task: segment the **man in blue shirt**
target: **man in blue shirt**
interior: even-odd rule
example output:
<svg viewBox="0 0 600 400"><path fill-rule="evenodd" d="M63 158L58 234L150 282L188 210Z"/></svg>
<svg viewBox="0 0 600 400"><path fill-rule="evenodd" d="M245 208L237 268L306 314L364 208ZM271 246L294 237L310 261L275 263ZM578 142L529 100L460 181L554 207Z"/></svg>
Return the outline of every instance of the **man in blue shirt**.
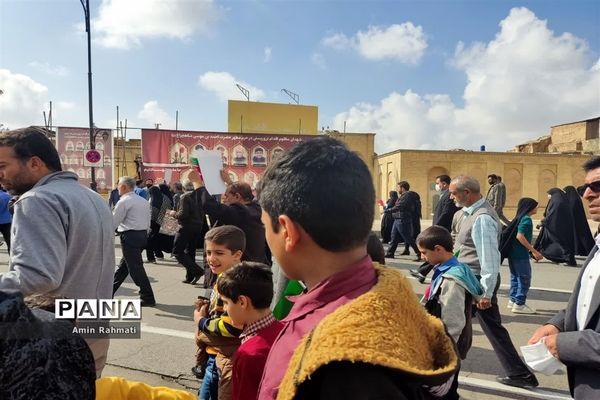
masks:
<svg viewBox="0 0 600 400"><path fill-rule="evenodd" d="M12 197L7 193L0 184L0 232L2 235L7 246L8 251L10 254L10 245L11 233L10 235L12 220L12 215L9 209L9 203Z"/></svg>

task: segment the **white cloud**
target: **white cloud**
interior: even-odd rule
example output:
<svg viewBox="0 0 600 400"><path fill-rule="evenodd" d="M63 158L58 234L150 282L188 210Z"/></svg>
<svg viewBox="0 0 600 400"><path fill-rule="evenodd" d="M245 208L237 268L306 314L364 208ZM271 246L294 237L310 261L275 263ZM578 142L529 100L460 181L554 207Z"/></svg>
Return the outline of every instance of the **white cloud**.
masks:
<svg viewBox="0 0 600 400"><path fill-rule="evenodd" d="M214 72L210 71L203 74L199 77L198 84L205 89L214 92L221 100L226 101L232 99L244 99L243 95L236 86L236 83L239 84L250 91L250 97L252 101L260 100L265 97L265 92L258 88L245 82L239 80L227 72Z"/></svg>
<svg viewBox="0 0 600 400"><path fill-rule="evenodd" d="M221 16L221 10L210 0L103 0L99 10L99 16L91 22L94 35L94 41L105 47L126 49L132 46L140 46L143 39L167 38L183 40L188 39L197 33L207 33Z"/></svg>
<svg viewBox="0 0 600 400"><path fill-rule="evenodd" d="M312 64L313 64L321 69L326 69L327 67L325 59L323 55L319 53L313 53L311 56L311 60Z"/></svg>
<svg viewBox="0 0 600 400"><path fill-rule="evenodd" d="M32 67L49 75L61 77L65 77L69 75L69 70L67 67L60 65L53 66L46 62L33 61L28 64Z"/></svg>
<svg viewBox="0 0 600 400"><path fill-rule="evenodd" d="M411 22L406 22L401 24L394 24L388 27L370 26L367 31L359 31L353 37L349 37L344 34L338 33L326 37L322 40L322 44L337 50L354 49L363 57L369 60L379 60L390 59L409 64L418 64L423 56L427 46L427 39L421 26L416 26Z"/></svg>
<svg viewBox="0 0 600 400"><path fill-rule="evenodd" d="M527 8L514 8L500 24L500 30L490 43L457 44L453 64L467 75L467 84L464 90L464 107L457 106L446 94L418 94L408 89L404 94L393 92L378 104L358 104L334 117L334 126L338 129L347 120L347 130L378 132L376 149L381 153L400 148L425 148L446 149L460 147L477 150L482 143L492 150L507 150L517 144L548 133L549 126L598 116L600 106L600 70L598 62L592 59L586 42L568 33L557 35L547 27L546 21L540 20Z"/></svg>
<svg viewBox="0 0 600 400"><path fill-rule="evenodd" d="M263 62L266 63L270 62L270 61L272 57L272 49L269 47L265 47L264 50L264 57Z"/></svg>
<svg viewBox="0 0 600 400"><path fill-rule="evenodd" d="M0 124L3 124L2 128L7 128L14 129L32 125L43 125L43 117L42 112L48 109L48 88L25 75L14 73L6 69L0 69L0 88L4 92L0 96Z"/></svg>
<svg viewBox="0 0 600 400"><path fill-rule="evenodd" d="M168 113L162 109L156 100L151 100L144 104L143 108L139 112L137 116L139 119L147 123L150 127L154 127L158 123L161 129L175 129L175 119Z"/></svg>

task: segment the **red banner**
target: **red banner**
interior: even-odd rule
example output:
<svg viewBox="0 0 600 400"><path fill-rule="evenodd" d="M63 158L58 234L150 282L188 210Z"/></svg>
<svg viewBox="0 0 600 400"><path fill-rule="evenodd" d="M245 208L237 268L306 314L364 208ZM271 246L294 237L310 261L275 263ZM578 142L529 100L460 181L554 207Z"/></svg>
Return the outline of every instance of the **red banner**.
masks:
<svg viewBox="0 0 600 400"><path fill-rule="evenodd" d="M155 180L162 181L167 170L172 170L171 182L178 182L181 171L190 168L190 158L195 149L218 150L222 153L224 170L229 173L233 181L245 181L254 188L262 176L266 167L284 151L299 143L310 139L315 136L295 135L239 134L216 132L179 131L148 129L142 129L142 147L143 159L141 174L143 179L151 178Z"/></svg>
<svg viewBox="0 0 600 400"><path fill-rule="evenodd" d="M79 182L86 187L90 187L91 179L91 167L84 167L84 155L85 151L90 149L90 145L89 128L84 128L58 127L56 137L56 147L59 154L63 170L76 173L79 177ZM95 171L97 187L97 191L102 194L108 193L113 187L113 141L112 130L108 129L96 129L95 148L103 155L104 167L96 167Z"/></svg>

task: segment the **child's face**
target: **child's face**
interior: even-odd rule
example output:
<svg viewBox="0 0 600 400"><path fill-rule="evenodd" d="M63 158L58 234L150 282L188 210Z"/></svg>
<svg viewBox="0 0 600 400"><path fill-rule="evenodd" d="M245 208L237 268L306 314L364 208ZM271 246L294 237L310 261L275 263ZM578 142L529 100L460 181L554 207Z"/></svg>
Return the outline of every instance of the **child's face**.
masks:
<svg viewBox="0 0 600 400"><path fill-rule="evenodd" d="M235 302L231 299L221 295L221 298L223 302L224 309L227 314L231 319L234 325L237 326L242 327L246 325L246 319L247 307L248 299L244 296L239 296L238 300L239 301Z"/></svg>
<svg viewBox="0 0 600 400"><path fill-rule="evenodd" d="M437 265L444 261L445 250L443 252L442 246L437 245L432 249L427 249L421 246L418 246L420 252L423 259L432 265Z"/></svg>
<svg viewBox="0 0 600 400"><path fill-rule="evenodd" d="M212 272L218 275L219 274L229 269L241 261L242 252L240 250L233 252L224 245L220 245L206 240L205 245L205 250L207 258L207 261Z"/></svg>

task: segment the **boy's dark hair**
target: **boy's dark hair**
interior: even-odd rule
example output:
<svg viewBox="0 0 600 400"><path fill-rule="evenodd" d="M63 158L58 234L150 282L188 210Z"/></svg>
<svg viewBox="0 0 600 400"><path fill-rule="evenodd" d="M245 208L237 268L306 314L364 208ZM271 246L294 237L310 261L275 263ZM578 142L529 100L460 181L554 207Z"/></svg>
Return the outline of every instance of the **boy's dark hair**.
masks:
<svg viewBox="0 0 600 400"><path fill-rule="evenodd" d="M451 178L447 175L440 175L435 178L440 180L440 181L445 183L449 185L451 181Z"/></svg>
<svg viewBox="0 0 600 400"><path fill-rule="evenodd" d="M496 174L491 174L486 177L488 178L492 178L494 181L498 179L496 178L498 178Z"/></svg>
<svg viewBox="0 0 600 400"><path fill-rule="evenodd" d="M600 156L595 156L583 164L583 168L586 173L596 169L600 167Z"/></svg>
<svg viewBox="0 0 600 400"><path fill-rule="evenodd" d="M224 246L233 253L239 250L243 252L245 250L246 240L244 232L238 227L231 225L224 225L210 229L206 234L204 239L206 243L209 241L218 245Z"/></svg>
<svg viewBox="0 0 600 400"><path fill-rule="evenodd" d="M429 250L433 250L436 245L443 247L447 252L453 252L453 241L450 232L445 228L438 225L434 225L422 231L417 237L416 242L418 246Z"/></svg>
<svg viewBox="0 0 600 400"><path fill-rule="evenodd" d="M365 244L372 227L374 215L375 193L370 173L365 163L341 142L329 137L319 137L299 144L284 153L268 166L257 188L258 198L263 209L271 218L273 230L279 232L278 216L286 215L303 228L319 247L329 251L344 251Z"/></svg>
<svg viewBox="0 0 600 400"><path fill-rule="evenodd" d="M406 181L399 181L397 185L406 190L410 190L410 184Z"/></svg>
<svg viewBox="0 0 600 400"><path fill-rule="evenodd" d="M240 295L248 297L251 301L254 308L259 309L264 309L269 308L273 297L273 286L272 273L268 266L262 263L245 261L226 271L217 279L217 289L219 294L237 303Z"/></svg>
<svg viewBox="0 0 600 400"><path fill-rule="evenodd" d="M31 127L7 131L0 134L0 147L12 147L16 158L23 162L25 162L35 156L42 160L48 169L53 172L62 171L62 168L59 155L55 147L48 137L54 133L44 128L32 126Z"/></svg>
<svg viewBox="0 0 600 400"><path fill-rule="evenodd" d="M252 193L252 188L248 183L242 182L235 182L228 186L227 191L234 195L239 194L242 199L246 201L251 201L254 197Z"/></svg>

